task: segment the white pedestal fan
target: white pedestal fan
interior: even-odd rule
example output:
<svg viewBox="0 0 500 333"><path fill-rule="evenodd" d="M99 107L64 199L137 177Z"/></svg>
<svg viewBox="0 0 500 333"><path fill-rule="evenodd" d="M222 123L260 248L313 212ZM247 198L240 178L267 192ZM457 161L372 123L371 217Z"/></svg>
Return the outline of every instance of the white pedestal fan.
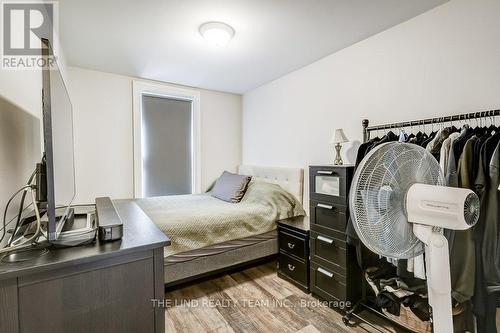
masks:
<svg viewBox="0 0 500 333"><path fill-rule="evenodd" d="M437 333L453 333L449 255L448 243L442 232L442 228L457 230L466 230L475 224L479 217L479 199L472 191L465 189L446 187L444 177L437 161L428 151L414 144L392 142L383 144L371 151L362 161L355 172L350 191L349 205L354 227L361 241L372 251L383 256L398 259L409 259L419 255L425 251L427 280L429 303L432 308L433 331Z"/></svg>

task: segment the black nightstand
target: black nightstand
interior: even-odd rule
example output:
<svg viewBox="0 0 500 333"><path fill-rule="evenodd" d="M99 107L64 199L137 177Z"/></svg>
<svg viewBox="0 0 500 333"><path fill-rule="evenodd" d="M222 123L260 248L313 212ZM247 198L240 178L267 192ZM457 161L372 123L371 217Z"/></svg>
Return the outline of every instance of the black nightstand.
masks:
<svg viewBox="0 0 500 333"><path fill-rule="evenodd" d="M278 221L279 260L278 261L278 276L292 283L301 289L307 292L309 291L309 218L301 216Z"/></svg>

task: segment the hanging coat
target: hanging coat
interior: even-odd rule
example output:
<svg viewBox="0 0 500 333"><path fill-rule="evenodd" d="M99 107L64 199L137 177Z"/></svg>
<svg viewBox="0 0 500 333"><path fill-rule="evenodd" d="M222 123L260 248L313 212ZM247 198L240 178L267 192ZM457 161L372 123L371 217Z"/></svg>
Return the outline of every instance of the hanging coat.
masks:
<svg viewBox="0 0 500 333"><path fill-rule="evenodd" d="M484 216L484 228L482 246L482 254L484 274L487 285L487 291L490 293L500 292L500 232L499 223L500 219L499 208L499 202L500 198L499 193L500 152L500 143L497 145L489 164L489 183L486 190L484 200L484 208L481 212Z"/></svg>

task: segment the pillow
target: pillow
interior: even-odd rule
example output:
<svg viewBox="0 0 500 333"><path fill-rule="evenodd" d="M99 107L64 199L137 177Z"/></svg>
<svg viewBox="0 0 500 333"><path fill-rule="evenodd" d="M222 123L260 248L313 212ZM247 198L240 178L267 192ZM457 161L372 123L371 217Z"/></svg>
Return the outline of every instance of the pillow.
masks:
<svg viewBox="0 0 500 333"><path fill-rule="evenodd" d="M231 173L225 170L217 180L212 191L212 196L221 200L234 203L238 203L243 197L246 191L247 186L251 179L251 176L240 175Z"/></svg>

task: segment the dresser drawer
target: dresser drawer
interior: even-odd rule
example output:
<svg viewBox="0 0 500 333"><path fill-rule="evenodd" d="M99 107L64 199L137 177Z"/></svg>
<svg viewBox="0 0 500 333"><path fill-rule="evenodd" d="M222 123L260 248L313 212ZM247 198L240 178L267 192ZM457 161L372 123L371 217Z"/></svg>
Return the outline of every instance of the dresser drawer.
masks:
<svg viewBox="0 0 500 333"><path fill-rule="evenodd" d="M342 205L310 200L310 221L312 225L316 224L317 225L342 232L345 232L347 223L347 213L346 206Z"/></svg>
<svg viewBox="0 0 500 333"><path fill-rule="evenodd" d="M308 271L307 263L299 260L288 255L280 253L279 258L279 268L278 272L286 276L295 282L301 285L306 286L308 285L308 274L307 269Z"/></svg>
<svg viewBox="0 0 500 333"><path fill-rule="evenodd" d="M331 270L320 265L314 262L311 262L310 270L311 286L311 291L318 295L327 300L347 300L347 293L346 282L345 277L336 273Z"/></svg>
<svg viewBox="0 0 500 333"><path fill-rule="evenodd" d="M279 229L279 246L280 250L285 252L296 256L302 259L304 259L306 255L307 251L307 247L306 236L300 236L288 231L284 229Z"/></svg>
<svg viewBox="0 0 500 333"><path fill-rule="evenodd" d="M311 167L309 176L310 182L310 198L314 200L323 201L329 203L346 204L347 200L348 187L350 186L347 181L345 168L325 167Z"/></svg>
<svg viewBox="0 0 500 333"><path fill-rule="evenodd" d="M343 232L324 227L316 224L311 224L311 230L316 231L316 232L324 235L325 236L332 237L345 242L347 241L347 237L345 232Z"/></svg>
<svg viewBox="0 0 500 333"><path fill-rule="evenodd" d="M331 264L339 266L345 269L347 264L347 256L346 243L343 241L330 236L323 235L313 231L311 231L311 259L318 261L318 259L325 260Z"/></svg>

